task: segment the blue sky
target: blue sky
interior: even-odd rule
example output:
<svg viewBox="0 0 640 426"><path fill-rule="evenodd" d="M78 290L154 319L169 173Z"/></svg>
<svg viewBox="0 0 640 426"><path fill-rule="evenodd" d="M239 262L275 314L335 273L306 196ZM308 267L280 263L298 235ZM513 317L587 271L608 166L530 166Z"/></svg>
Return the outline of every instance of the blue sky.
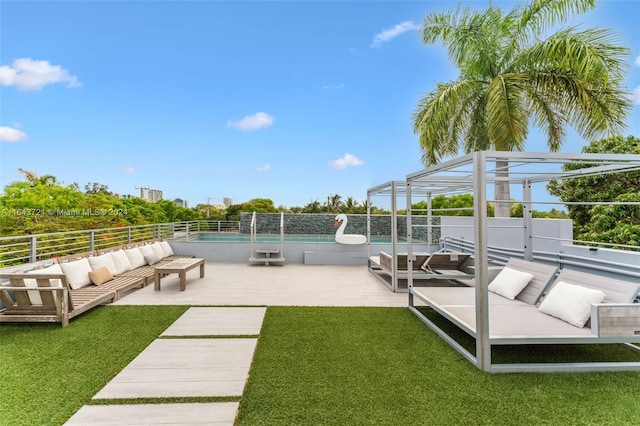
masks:
<svg viewBox="0 0 640 426"><path fill-rule="evenodd" d="M276 205L302 206L333 194L365 200L367 188L405 176L422 168L417 136L413 134L411 116L419 99L438 82L456 79L457 73L441 47L422 45L417 30L429 12L453 10L458 2L442 1L72 1L0 1L0 186L22 179L18 168L56 176L66 184L98 182L121 194L138 194L141 186L162 189L166 199L183 198L192 206L205 202L220 203L226 195L241 203L255 197L271 198ZM594 11L571 20L572 25L610 27L631 50L626 88L636 94L626 133L640 137L640 1L602 1ZM573 133L563 146L563 152L578 152L586 143ZM533 132L526 145L527 151L545 151L545 141ZM463 2L466 6L485 8L489 1ZM510 10L516 2L492 2Z"/></svg>

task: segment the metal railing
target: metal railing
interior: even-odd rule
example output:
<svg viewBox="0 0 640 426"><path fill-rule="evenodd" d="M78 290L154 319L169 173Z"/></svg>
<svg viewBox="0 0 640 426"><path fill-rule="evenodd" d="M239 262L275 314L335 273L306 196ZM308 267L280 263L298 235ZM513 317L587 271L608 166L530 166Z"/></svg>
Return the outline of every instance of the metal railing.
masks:
<svg viewBox="0 0 640 426"><path fill-rule="evenodd" d="M637 255L638 261L625 263L592 256L585 256L578 254L570 254L562 251L556 252L541 251L533 250L533 260L556 264L561 267L567 266L571 266L627 276L636 279L640 278L640 255L636 252L625 252L630 256ZM492 261L501 264L505 264L510 257L515 257L524 258L524 250L487 245L488 258ZM465 253L474 253L475 244L471 241L455 237L442 237L440 241L441 248L446 251L457 251Z"/></svg>
<svg viewBox="0 0 640 426"><path fill-rule="evenodd" d="M156 239L165 239L183 237L188 239L189 235L204 232L239 232L239 222L233 221L189 221L109 228L14 236L0 237L0 268L27 263L32 263L56 257L120 246Z"/></svg>

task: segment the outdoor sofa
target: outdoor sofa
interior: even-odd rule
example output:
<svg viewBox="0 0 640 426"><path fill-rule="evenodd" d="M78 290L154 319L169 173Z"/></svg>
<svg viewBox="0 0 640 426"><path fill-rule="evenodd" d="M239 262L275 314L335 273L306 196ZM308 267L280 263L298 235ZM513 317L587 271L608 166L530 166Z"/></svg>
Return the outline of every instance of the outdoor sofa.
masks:
<svg viewBox="0 0 640 426"><path fill-rule="evenodd" d="M143 287L153 280L153 270L155 266L166 263L177 258L170 246L167 241L154 241L143 245L119 247L115 250L102 252L98 251L65 256L48 261L8 268L0 272L0 280L4 281L0 287L0 300L4 306L0 311L0 322L59 322L66 328L70 319L96 306L116 301L126 292L138 287Z"/></svg>

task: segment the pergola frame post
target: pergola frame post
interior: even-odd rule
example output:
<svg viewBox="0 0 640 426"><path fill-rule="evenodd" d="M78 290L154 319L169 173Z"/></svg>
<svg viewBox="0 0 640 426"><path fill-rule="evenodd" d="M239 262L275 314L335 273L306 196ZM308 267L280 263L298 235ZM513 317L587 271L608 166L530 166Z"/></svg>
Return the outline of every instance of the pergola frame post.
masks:
<svg viewBox="0 0 640 426"><path fill-rule="evenodd" d="M475 152L473 158L474 182L474 214L476 219L474 233L474 237L476 242L474 250L475 262L476 311L477 336L476 341L476 360L478 368L484 371L490 371L491 365L491 348L489 337L488 269L488 260L487 243L488 237L487 216L486 159L485 152Z"/></svg>

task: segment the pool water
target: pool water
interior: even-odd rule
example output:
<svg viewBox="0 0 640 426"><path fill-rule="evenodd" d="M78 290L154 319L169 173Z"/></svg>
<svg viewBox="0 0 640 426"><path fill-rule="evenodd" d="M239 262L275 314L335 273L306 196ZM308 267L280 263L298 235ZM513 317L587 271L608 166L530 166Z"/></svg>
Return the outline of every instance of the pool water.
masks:
<svg viewBox="0 0 640 426"><path fill-rule="evenodd" d="M207 242L250 242L251 238L249 234L230 233L202 233L188 240L190 241ZM335 243L335 234L328 235L310 234L284 234L284 243ZM261 242L280 243L280 235L270 234L263 234L256 237L256 242ZM372 243L391 244L391 236L374 236L370 239Z"/></svg>

